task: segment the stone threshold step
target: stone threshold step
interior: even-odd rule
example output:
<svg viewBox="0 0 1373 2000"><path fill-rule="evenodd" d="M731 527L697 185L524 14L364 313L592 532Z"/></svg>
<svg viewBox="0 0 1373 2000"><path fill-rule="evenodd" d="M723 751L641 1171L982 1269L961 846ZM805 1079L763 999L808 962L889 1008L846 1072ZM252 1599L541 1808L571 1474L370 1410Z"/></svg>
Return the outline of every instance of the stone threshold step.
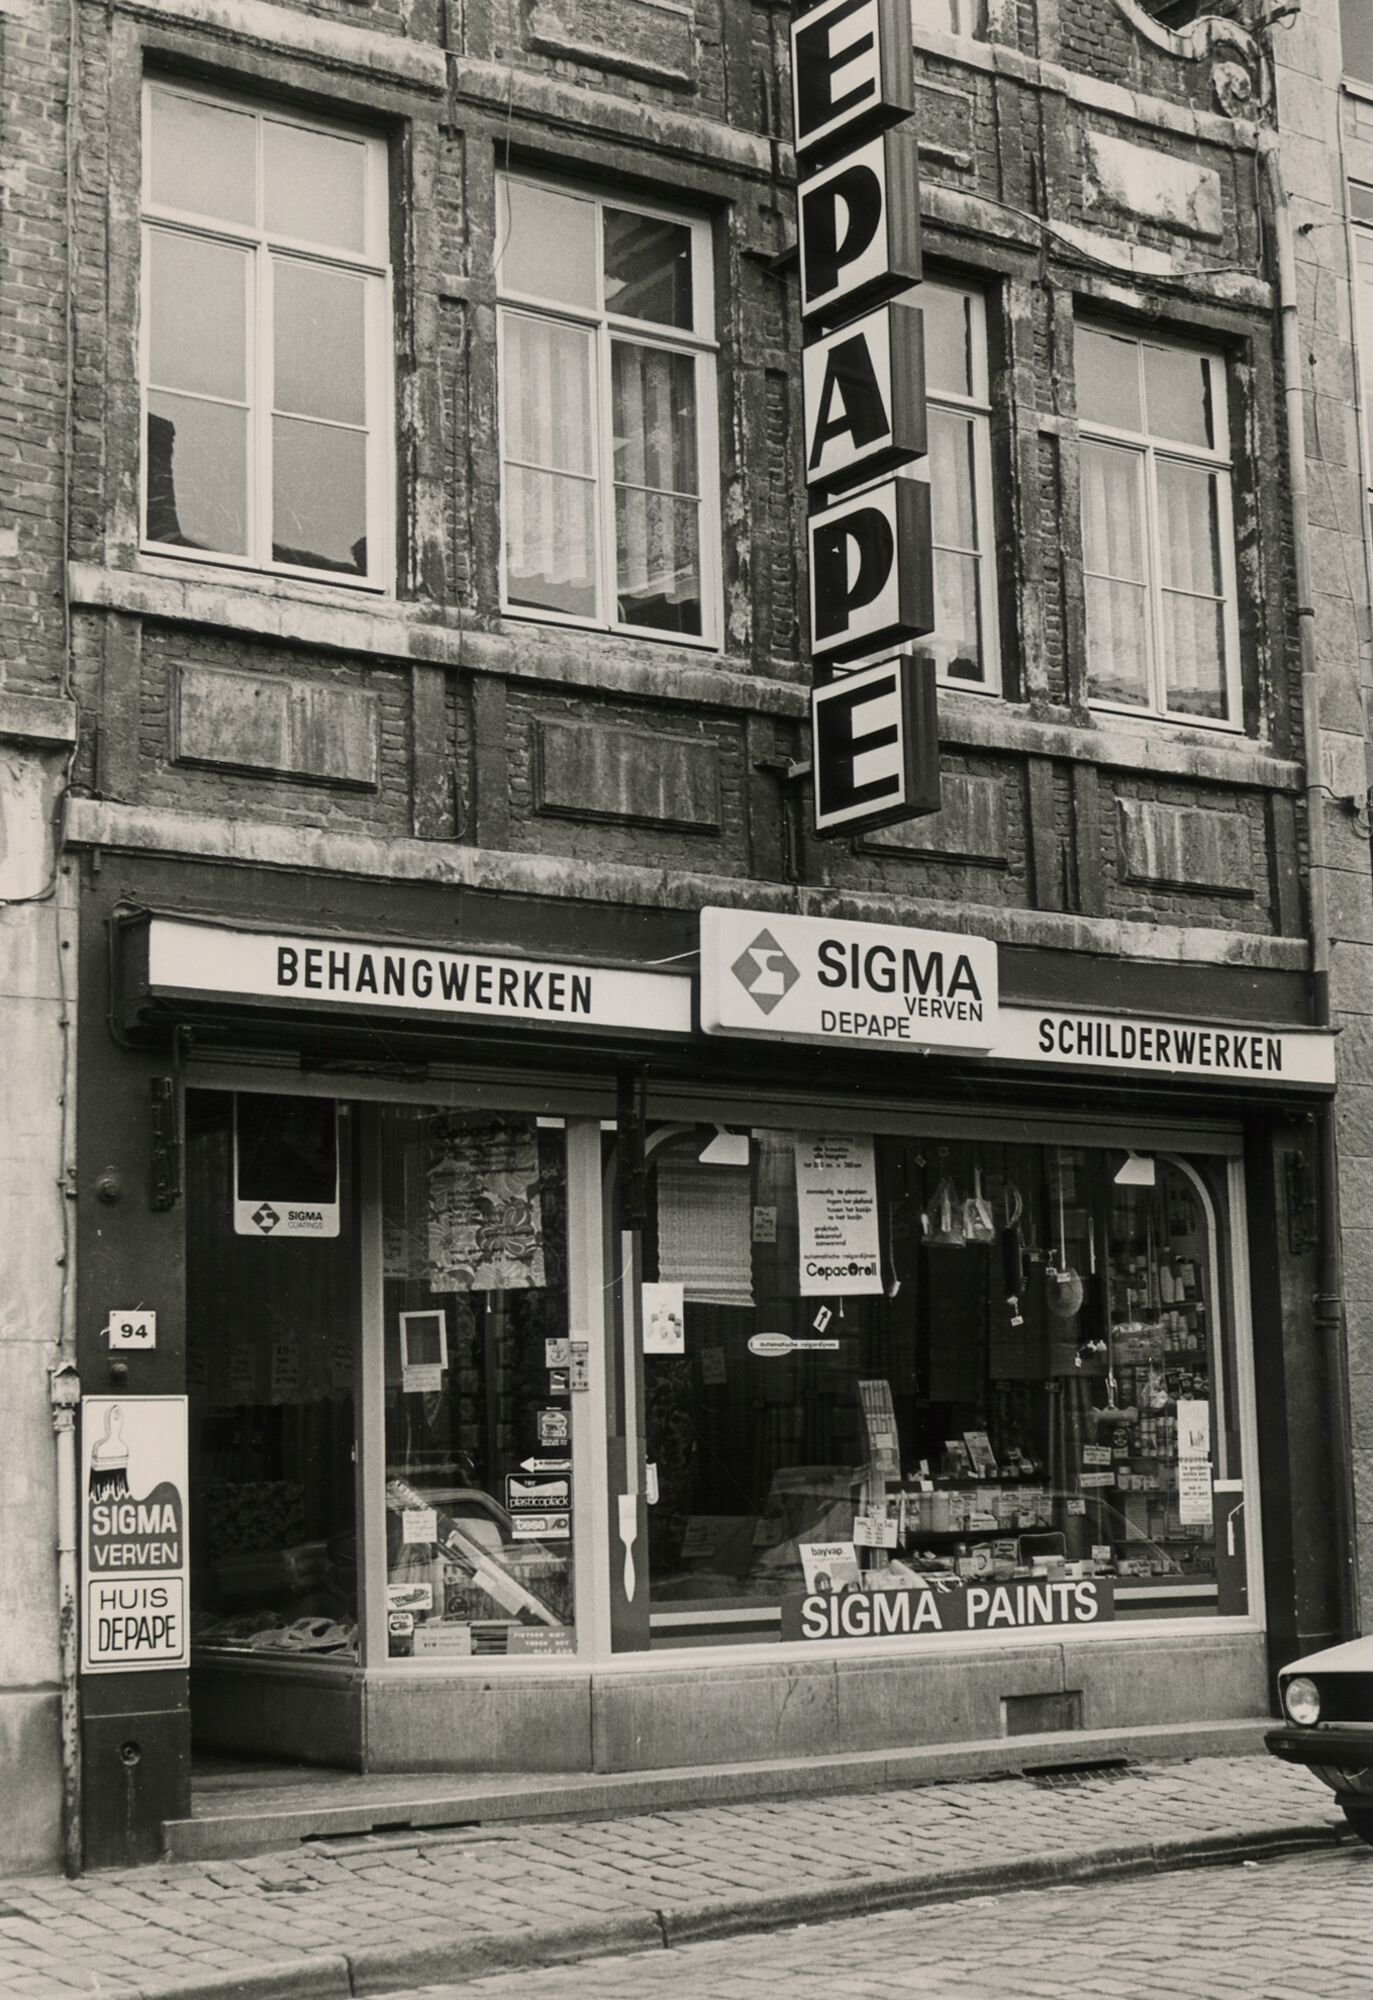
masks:
<svg viewBox="0 0 1373 2000"><path fill-rule="evenodd" d="M1261 1753L1271 1717L1235 1720L1170 1724L1112 1730L1079 1730L852 1753L609 1773L445 1774L246 1773L242 1783L215 1782L198 1797L193 1817L163 1822L164 1857L171 1862L242 1858L317 1840L337 1840L369 1834L450 1830L563 1817L605 1817L688 1807L1003 1776L1125 1759L1149 1762Z"/></svg>

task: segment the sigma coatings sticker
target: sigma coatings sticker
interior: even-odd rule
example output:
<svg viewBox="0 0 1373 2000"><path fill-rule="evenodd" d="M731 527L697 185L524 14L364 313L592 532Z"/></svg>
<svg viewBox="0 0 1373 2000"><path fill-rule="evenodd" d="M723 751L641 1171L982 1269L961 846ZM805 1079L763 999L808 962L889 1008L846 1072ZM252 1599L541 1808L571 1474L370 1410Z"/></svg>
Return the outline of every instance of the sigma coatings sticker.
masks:
<svg viewBox="0 0 1373 2000"><path fill-rule="evenodd" d="M81 1424L82 1468L81 1481L83 1586L82 1667L86 1673L180 1668L188 1664L187 1398L183 1396L83 1398Z"/></svg>

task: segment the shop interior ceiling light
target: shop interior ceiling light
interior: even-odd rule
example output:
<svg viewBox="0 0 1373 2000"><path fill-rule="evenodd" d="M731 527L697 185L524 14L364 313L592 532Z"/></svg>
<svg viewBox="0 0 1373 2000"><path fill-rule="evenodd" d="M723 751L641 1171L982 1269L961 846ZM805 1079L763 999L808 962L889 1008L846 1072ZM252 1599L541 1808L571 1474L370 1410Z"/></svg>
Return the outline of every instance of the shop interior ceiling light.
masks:
<svg viewBox="0 0 1373 2000"><path fill-rule="evenodd" d="M1115 1184L1123 1186L1152 1187L1156 1185L1156 1162L1153 1156L1141 1155L1130 1149L1123 1163L1114 1176Z"/></svg>
<svg viewBox="0 0 1373 2000"><path fill-rule="evenodd" d="M700 1164L727 1167L747 1168L750 1163L750 1141L748 1133L734 1133L717 1124L715 1134L705 1146L699 1156Z"/></svg>

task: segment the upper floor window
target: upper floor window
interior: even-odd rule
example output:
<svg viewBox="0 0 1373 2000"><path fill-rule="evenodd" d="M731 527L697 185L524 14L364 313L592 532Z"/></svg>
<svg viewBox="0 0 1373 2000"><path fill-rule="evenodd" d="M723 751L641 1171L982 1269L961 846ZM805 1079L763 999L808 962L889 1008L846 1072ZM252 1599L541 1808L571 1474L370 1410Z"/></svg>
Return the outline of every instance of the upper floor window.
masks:
<svg viewBox="0 0 1373 2000"><path fill-rule="evenodd" d="M1090 699L1095 703L1212 724L1239 725L1238 636L1225 368L1219 355L1177 344L1079 325L1075 350L1081 461L1081 497Z"/></svg>
<svg viewBox="0 0 1373 2000"><path fill-rule="evenodd" d="M985 302L980 293L926 280L912 296L924 317L929 456L918 476L928 476L931 486L937 630L917 643L920 650L934 653L940 679L957 686L995 691L999 681L993 530L989 392Z"/></svg>
<svg viewBox="0 0 1373 2000"><path fill-rule="evenodd" d="M1373 11L1366 0L1340 0L1341 53L1343 70L1346 76L1373 86Z"/></svg>
<svg viewBox="0 0 1373 2000"><path fill-rule="evenodd" d="M161 81L145 88L142 374L144 396L143 537L148 549L262 570L385 586L390 582L392 536L386 147L380 137Z"/></svg>
<svg viewBox="0 0 1373 2000"><path fill-rule="evenodd" d="M499 288L503 545L502 601L507 610L572 623L707 643L717 643L720 557L715 396L714 305L709 225L702 219L620 199L503 175L498 183L497 278Z"/></svg>
<svg viewBox="0 0 1373 2000"><path fill-rule="evenodd" d="M985 0L911 0L912 25L916 31L933 30L960 36L980 36L985 31Z"/></svg>
<svg viewBox="0 0 1373 2000"><path fill-rule="evenodd" d="M1350 211L1356 221L1354 235L1355 319L1363 425L1364 480L1370 527L1373 532L1373 189L1355 185L1350 187Z"/></svg>

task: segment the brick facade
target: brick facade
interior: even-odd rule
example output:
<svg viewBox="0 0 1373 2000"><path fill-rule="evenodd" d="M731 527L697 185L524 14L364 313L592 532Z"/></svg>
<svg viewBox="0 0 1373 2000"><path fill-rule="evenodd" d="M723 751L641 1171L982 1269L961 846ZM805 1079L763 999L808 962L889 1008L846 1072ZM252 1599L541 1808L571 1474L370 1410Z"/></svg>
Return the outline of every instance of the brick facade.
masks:
<svg viewBox="0 0 1373 2000"><path fill-rule="evenodd" d="M0 997L15 1023L26 1092L9 1129L41 1135L48 1149L6 1146L3 1197L26 1239L0 1310L0 1337L25 1355L24 1473L0 1473L0 1539L30 1551L0 1600L0 1754L43 1774L54 1807L10 1859L41 1858L55 1843L55 1706L3 1691L55 1684L45 1369L64 1330L70 1213L53 1136L69 1086L54 887L144 858L308 871L320 884L445 882L658 923L717 899L975 930L1020 953L1049 992L1071 983L1075 958L1179 1011L1220 1012L1242 990L1259 1018L1310 1021L1307 758L1322 772L1334 1010L1341 1029L1340 1149L1360 1519L1373 1526L1373 1233L1370 1229L1373 971L1364 702L1373 682L1342 195L1335 163L1340 104L1335 0L1323 0L1267 44L1235 29L1160 30L1138 0L988 0L986 37L915 36L927 270L987 294L1003 696L950 692L940 702L946 809L936 820L859 841L815 842L786 771L807 754L800 533L803 516L785 6L771 0L186 0L10 10L0 1L5 198L0 234L0 463L0 775L16 773L4 819L65 829L65 846L0 842L0 890L20 900L0 920L14 944ZM395 596L139 554L139 100L144 73L182 75L373 125L390 144L395 292ZM495 279L497 167L506 161L698 210L711 220L718 306L723 622L718 650L528 622L502 614ZM1074 315L1204 341L1226 355L1233 440L1243 728L1228 735L1089 707L1073 339ZM1291 195L1301 304L1322 740L1305 743L1274 241L1261 157L1276 131ZM98 1159L77 1157L79 1226L95 1229ZM1350 161L1373 181L1373 146L1350 129Z"/></svg>

